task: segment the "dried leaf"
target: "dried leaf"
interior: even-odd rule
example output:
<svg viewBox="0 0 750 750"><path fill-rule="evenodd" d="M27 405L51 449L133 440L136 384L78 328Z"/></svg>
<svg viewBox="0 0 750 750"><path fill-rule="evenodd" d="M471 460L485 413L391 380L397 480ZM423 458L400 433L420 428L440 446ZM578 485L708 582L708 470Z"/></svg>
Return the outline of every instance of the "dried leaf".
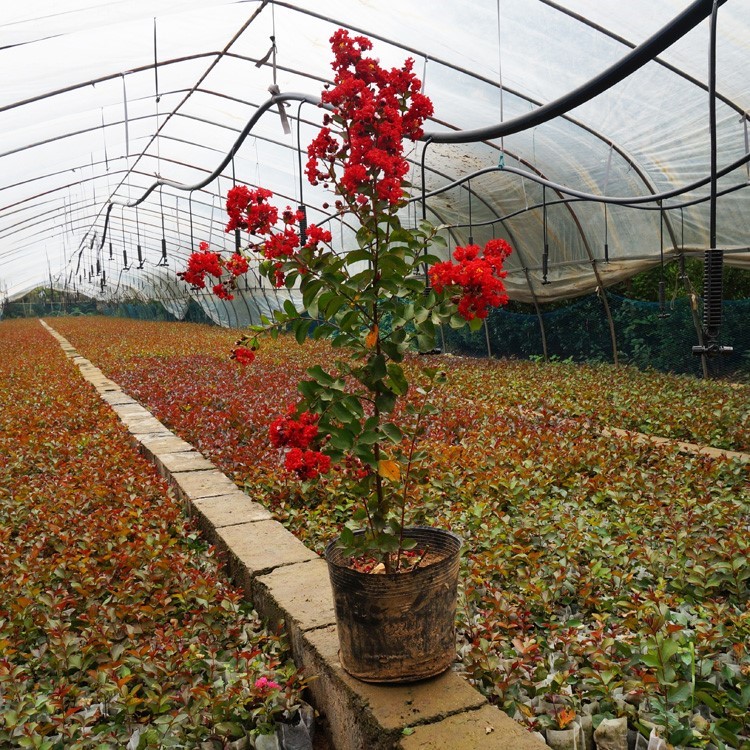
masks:
<svg viewBox="0 0 750 750"><path fill-rule="evenodd" d="M396 461L390 460L382 460L378 462L378 472L381 477L394 481L400 481L400 466Z"/></svg>

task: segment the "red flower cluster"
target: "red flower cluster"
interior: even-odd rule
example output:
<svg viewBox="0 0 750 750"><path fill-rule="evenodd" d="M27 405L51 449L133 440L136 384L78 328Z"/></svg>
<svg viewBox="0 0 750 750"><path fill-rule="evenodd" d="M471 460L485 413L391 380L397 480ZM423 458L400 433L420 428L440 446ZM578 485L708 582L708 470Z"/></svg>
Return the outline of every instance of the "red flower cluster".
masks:
<svg viewBox="0 0 750 750"><path fill-rule="evenodd" d="M237 346L230 352L230 358L235 360L242 365L249 365L255 360L256 356L255 351L247 347L241 346Z"/></svg>
<svg viewBox="0 0 750 750"><path fill-rule="evenodd" d="M336 180L334 166L337 162L344 167L338 182L338 190L348 201L363 205L376 199L397 206L403 199L403 180L408 171L408 163L403 155L403 139L415 140L421 136L423 122L433 111L431 101L420 92L421 83L413 72L414 60L408 59L402 68L384 69L376 59L362 54L372 48L371 41L362 36L350 37L347 31L339 28L330 39L334 55L334 88L323 93L322 100L334 106L334 117L343 119L347 124L347 130L340 138L325 126L308 148L307 176L312 184ZM330 124L332 116L325 116L324 125Z"/></svg>
<svg viewBox="0 0 750 750"><path fill-rule="evenodd" d="M231 293L229 283L223 282L213 286L212 291L214 295L221 299L228 300L233 300L234 298L233 294Z"/></svg>
<svg viewBox="0 0 750 750"><path fill-rule="evenodd" d="M288 448L285 457L285 468L289 471L295 472L299 478L304 480L311 479L330 470L330 457L318 451L310 449L311 444L319 437L318 424L318 417L308 412L303 412L296 420L293 416L285 417L280 417L273 422L269 430L270 439L274 448Z"/></svg>
<svg viewBox="0 0 750 750"><path fill-rule="evenodd" d="M300 246L300 236L296 227L304 217L303 212L289 207L280 212L276 207L270 204L268 199L272 197L271 191L262 188L252 189L245 186L235 186L229 190L227 197L227 212L230 219L225 230L229 232L239 228L265 239L252 244L253 249L269 260L273 260L273 282L276 287L282 287L287 279L283 270L283 261L293 259ZM307 231L307 235L304 247L315 249L319 243L331 243L331 233L311 224ZM235 253L229 261L219 261L235 277L248 271L247 259ZM284 225L280 232L274 229L280 218ZM222 298L224 290L214 288L217 294Z"/></svg>
<svg viewBox="0 0 750 750"><path fill-rule="evenodd" d="M266 200L272 196L272 192L264 188L259 188L252 190L245 185L231 187L227 195L226 211L230 218L225 231L230 232L238 228L257 234L267 234L278 220L278 210Z"/></svg>
<svg viewBox="0 0 750 750"><path fill-rule="evenodd" d="M311 224L307 229L307 237L305 245L306 248L315 248L319 243L327 244L331 243L332 239L331 231L322 229L315 224Z"/></svg>
<svg viewBox="0 0 750 750"><path fill-rule="evenodd" d="M274 448L291 447L306 449L318 436L318 416L304 411L297 420L292 417L278 417L271 425L269 431L271 442Z"/></svg>
<svg viewBox="0 0 750 750"><path fill-rule="evenodd" d="M212 286L212 292L221 299L232 300L233 296L231 292L235 287L235 278L248 272L249 268L248 260L238 253L233 253L229 259L225 260L219 253L210 251L208 243L204 241L200 243L200 250L191 254L188 259L188 265L186 271L177 273L179 277L197 289L202 289L206 287L206 274L220 279L225 271L229 272L230 278Z"/></svg>
<svg viewBox="0 0 750 750"><path fill-rule="evenodd" d="M330 457L317 451L309 450L302 450L298 448L292 448L287 452L285 462L285 468L289 471L294 471L301 480L307 480L315 478L320 474L329 473L331 460Z"/></svg>
<svg viewBox="0 0 750 750"><path fill-rule="evenodd" d="M220 255L215 252L209 251L209 246L207 242L200 242L200 251L192 253L188 259L188 264L187 269L183 272L178 273L178 276L195 288L205 288L206 284L205 278L207 274L215 277L220 278L222 274L222 265Z"/></svg>
<svg viewBox="0 0 750 750"><path fill-rule="evenodd" d="M513 250L503 239L493 239L486 243L482 257L479 256L481 249L476 245L457 247L454 253L455 262L447 261L435 264L429 271L430 280L436 292L441 293L445 288L458 287L462 293L457 298L459 314L467 320L488 317L488 307L497 307L507 303L508 299L502 279L508 275L503 268L503 263Z"/></svg>
<svg viewBox="0 0 750 750"><path fill-rule="evenodd" d="M285 226L282 232L275 233L269 235L264 244L261 251L264 256L269 259L285 259L293 256L300 243L299 235L294 229L289 226Z"/></svg>
<svg viewBox="0 0 750 750"><path fill-rule="evenodd" d="M249 266L247 259L240 254L236 252L224 263L225 268L231 273L233 277L237 277L248 272Z"/></svg>

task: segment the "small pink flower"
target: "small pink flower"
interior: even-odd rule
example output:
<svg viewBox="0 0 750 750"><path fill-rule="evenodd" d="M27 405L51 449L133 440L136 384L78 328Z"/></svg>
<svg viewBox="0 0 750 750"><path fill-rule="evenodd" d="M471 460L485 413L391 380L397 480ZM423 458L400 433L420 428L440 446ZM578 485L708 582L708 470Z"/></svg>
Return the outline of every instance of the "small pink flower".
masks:
<svg viewBox="0 0 750 750"><path fill-rule="evenodd" d="M274 689L279 689L280 685L274 681L268 679L267 677L263 676L258 679L254 684L255 689L261 692L267 692Z"/></svg>

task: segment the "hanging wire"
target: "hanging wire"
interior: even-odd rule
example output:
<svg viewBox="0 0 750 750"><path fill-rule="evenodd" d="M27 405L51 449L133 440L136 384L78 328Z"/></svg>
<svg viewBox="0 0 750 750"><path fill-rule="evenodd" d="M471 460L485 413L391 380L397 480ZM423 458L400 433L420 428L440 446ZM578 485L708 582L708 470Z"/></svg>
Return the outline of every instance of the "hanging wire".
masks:
<svg viewBox="0 0 750 750"><path fill-rule="evenodd" d="M142 269L144 262L141 240L140 234L139 221L138 207L136 205L135 209L136 223L137 247L138 265L138 269Z"/></svg>
<svg viewBox="0 0 750 750"><path fill-rule="evenodd" d="M497 0L496 9L497 7L497 30L498 52L498 79L500 91L500 121L504 122L504 91L502 69L502 55L501 32L500 0ZM505 151L504 146L504 136L500 137L500 155L498 167L504 168Z"/></svg>
<svg viewBox="0 0 750 750"><path fill-rule="evenodd" d="M542 273L543 277L542 284L549 284L548 277L549 253L548 232L547 211L546 186L543 185L543 245L542 268Z"/></svg>
<svg viewBox="0 0 750 750"><path fill-rule="evenodd" d="M130 155L129 142L129 128L128 105L127 93L126 86L125 73L121 73L122 80L123 98L124 116L125 138L125 156L127 160Z"/></svg>
<svg viewBox="0 0 750 750"><path fill-rule="evenodd" d="M211 211L209 221L209 230L208 241L210 245L212 242L214 223L215 210L215 206L216 198L220 198L218 194L212 194L211 199ZM218 181L217 183L217 189L218 191Z"/></svg>
<svg viewBox="0 0 750 750"><path fill-rule="evenodd" d="M179 248L182 244L182 239L180 227L179 197L179 196L175 194L175 224L177 236L177 244Z"/></svg>
<svg viewBox="0 0 750 750"><path fill-rule="evenodd" d="M168 266L167 250L165 226L163 196L163 186L160 186L159 195L160 214L161 232L161 257L159 263L157 264L165 267Z"/></svg>
<svg viewBox="0 0 750 750"><path fill-rule="evenodd" d="M123 262L124 260L123 269L128 271L129 269L126 246L125 229L124 213L125 207L122 208L121 215L121 226L123 246ZM118 286L119 288L119 281Z"/></svg>
<svg viewBox="0 0 750 750"><path fill-rule="evenodd" d="M658 292L659 312L658 317L663 318L669 317L665 305L666 300L665 289L665 273L664 250L664 211L660 211L660 245L659 249L660 263L660 276L658 286ZM660 200L659 207L663 206Z"/></svg>
<svg viewBox="0 0 750 750"><path fill-rule="evenodd" d="M194 230L193 223L192 198L193 191L190 191L188 200L189 206L189 212L190 234L190 244L191 250L195 248Z"/></svg>
<svg viewBox="0 0 750 750"><path fill-rule="evenodd" d="M234 232L235 252L239 253L241 249L241 234L239 228L235 228ZM234 153L231 158L232 178L232 186L235 187L236 185L236 179L235 166ZM246 278L246 284L247 282L247 276Z"/></svg>
<svg viewBox="0 0 750 750"><path fill-rule="evenodd" d="M109 172L108 152L107 148L106 131L105 121L104 120L103 108L104 107L100 108L101 122L103 145L104 159L106 172Z"/></svg>
<svg viewBox="0 0 750 750"><path fill-rule="evenodd" d="M297 126L296 130L297 148L297 164L299 184L299 198L298 209L302 215L299 224L300 245L304 245L307 240L307 213L306 206L304 202L303 181L302 153L301 138L301 109L304 102L300 101L297 112Z"/></svg>
<svg viewBox="0 0 750 750"><path fill-rule="evenodd" d="M606 169L603 193L605 195L607 194L609 181L611 172L612 158L614 148L614 144L610 143ZM608 228L608 204L604 202L605 237L604 246L604 261L609 264Z"/></svg>
<svg viewBox="0 0 750 750"><path fill-rule="evenodd" d="M609 257L608 234L608 207L606 203L604 205L604 257L605 263L609 263Z"/></svg>
<svg viewBox="0 0 750 750"><path fill-rule="evenodd" d="M154 73L155 95L155 99L157 106L160 101L158 70L157 39L157 20L155 16L153 19L153 41L154 63ZM158 106L157 108L157 130L158 128Z"/></svg>

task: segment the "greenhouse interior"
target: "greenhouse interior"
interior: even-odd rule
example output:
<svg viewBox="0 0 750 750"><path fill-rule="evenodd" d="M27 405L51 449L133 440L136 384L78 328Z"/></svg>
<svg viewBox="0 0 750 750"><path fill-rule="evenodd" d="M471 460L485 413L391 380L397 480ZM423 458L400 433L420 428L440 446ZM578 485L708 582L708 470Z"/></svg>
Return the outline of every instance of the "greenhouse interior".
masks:
<svg viewBox="0 0 750 750"><path fill-rule="evenodd" d="M750 750L750 3L745 0L476 0L466 1L279 0L16 0L5 4L0 30L0 353L0 747L52 750L173 748L285 750L534 750Z"/></svg>

